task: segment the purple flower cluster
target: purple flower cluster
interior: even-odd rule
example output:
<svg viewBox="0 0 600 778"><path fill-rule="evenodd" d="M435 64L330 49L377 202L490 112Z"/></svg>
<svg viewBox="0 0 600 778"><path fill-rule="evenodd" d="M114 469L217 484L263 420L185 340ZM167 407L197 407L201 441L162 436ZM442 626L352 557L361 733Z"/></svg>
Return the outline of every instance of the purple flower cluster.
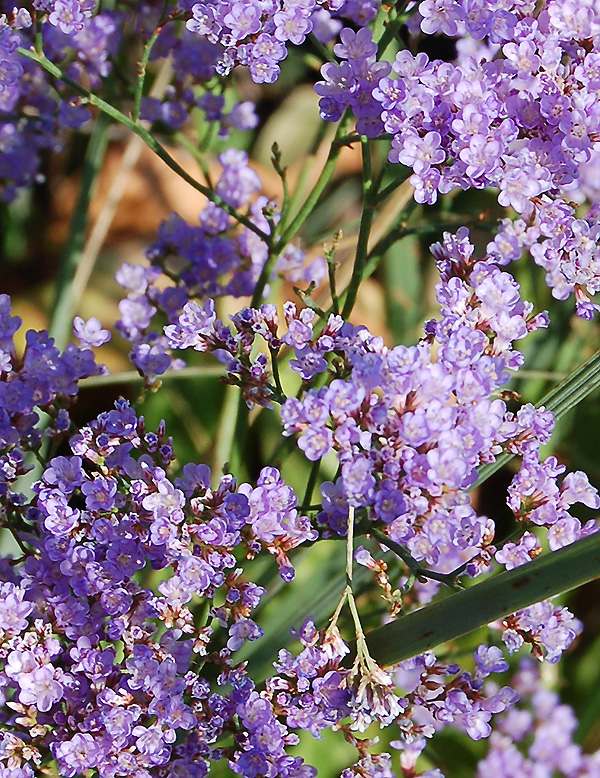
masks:
<svg viewBox="0 0 600 778"><path fill-rule="evenodd" d="M46 0L48 1L39 3L39 10L44 10L47 14L47 19L50 24L64 34L77 33L83 30L85 25L85 20L90 18L95 7L94 0Z"/></svg>
<svg viewBox="0 0 600 778"><path fill-rule="evenodd" d="M488 62L466 59L456 64L439 61L430 62L425 54L413 55L407 51L400 52L392 66L400 79L383 79L373 95L381 101L383 124L393 138L389 161L401 163L413 169L412 181L417 202L434 203L438 192L445 193L455 189L499 187L499 204L513 207L520 215L532 212L531 199L547 192L554 195L577 178L579 165L588 160L596 138L597 102L595 93L583 75L587 60L598 55L581 53L562 63L566 44L539 19L522 20L514 34L515 42L506 43L501 50L505 57Z"/></svg>
<svg viewBox="0 0 600 778"><path fill-rule="evenodd" d="M130 355L133 363L149 382L169 368L181 366L181 360L173 360L169 352L167 338L155 329L154 316L160 311L172 327L190 300L232 296L251 296L268 255L267 243L245 226L237 227L233 218L213 203L207 203L199 218L200 226L191 226L175 213L158 229L158 240L146 251L151 266L146 267L124 264L117 274L117 280L130 294L119 305L121 318L117 324L118 331L135 344ZM261 187L261 182L244 152L229 149L218 157L224 171L215 186L215 192L236 209L248 208L250 220L267 234L271 229L264 212L276 214L276 207L263 196L255 197ZM295 283L310 281L319 282L327 273L325 260L319 257L306 264L305 252L290 243L281 254L274 266L272 277L280 276ZM192 311L197 304L191 301L185 311ZM165 276L176 281L165 286ZM217 347L229 350L228 344ZM188 347L172 342L175 347Z"/></svg>
<svg viewBox="0 0 600 778"><path fill-rule="evenodd" d="M533 200L533 210L527 222L521 219L514 222L505 219L493 242L489 244L488 249L500 263L505 264L520 257L523 251L528 251L535 262L546 271L546 282L551 289L554 297L562 301L574 293L577 315L590 320L599 306L590 300L600 289L600 254L598 250L598 240L600 233L600 212L594 205L584 217L579 217L571 204L544 196Z"/></svg>
<svg viewBox="0 0 600 778"><path fill-rule="evenodd" d="M498 778L511 778L515 775L534 775L544 778L559 774L573 778L593 778L600 768L600 753L584 754L580 746L572 740L578 724L572 707L561 703L556 692L551 690L542 680L539 665L530 659L524 659L511 682L521 698L519 703L500 717L489 740L489 752L478 764L477 778L484 778L492 774Z"/></svg>
<svg viewBox="0 0 600 778"><path fill-rule="evenodd" d="M78 348L71 343L62 354L46 332L28 331L25 336L25 347L22 354L18 353L13 339L21 325L21 318L11 315L10 298L6 295L0 295L0 495L10 511L18 511L27 498L12 490L18 479L32 467L26 463L27 452L38 452L42 442L42 434L38 426L41 413L48 414L49 420L45 435L57 438L68 434L70 423L68 410L78 392L78 380L102 373L104 368L96 364L93 353L86 347Z"/></svg>
<svg viewBox="0 0 600 778"><path fill-rule="evenodd" d="M325 80L315 84L315 90L321 98L319 105L321 118L330 121L338 121L346 109L350 108L358 119L356 129L361 134L374 137L382 133L384 129L381 113L381 105L374 93L379 83L391 72L389 62L377 60L377 45L373 42L371 29L363 28L357 32L345 27L340 34L340 42L334 46L334 52L342 61L341 65L331 62L324 65L321 72ZM398 92L404 91L400 81L393 83Z"/></svg>
<svg viewBox="0 0 600 778"><path fill-rule="evenodd" d="M159 7L143 4L136 16L135 35L144 40L151 39L156 30L159 34L150 54L151 63L163 60L170 55L173 61L173 75L162 97L145 95L142 99L140 117L156 124L156 130L178 130L186 124L195 110L199 109L203 112L206 122L218 125L220 138L227 138L231 129L248 130L256 127L258 120L253 102L247 100L236 102L225 111L226 99L222 91L224 84L216 84L213 79L222 49L219 45L186 29L179 21L183 9L176 6L165 21L159 11Z"/></svg>
<svg viewBox="0 0 600 778"><path fill-rule="evenodd" d="M582 630L583 626L565 607L556 607L549 601L544 601L528 607L505 619L498 625L502 631L502 639L511 654L518 651L526 644L531 645L531 654L539 659L545 658L550 663L558 662L562 654L572 643Z"/></svg>
<svg viewBox="0 0 600 778"><path fill-rule="evenodd" d="M461 670L458 665L446 665L438 661L432 652L402 662L394 672L394 678L397 685L404 693L403 702L404 713L397 723L400 730L400 739L394 744L396 748L413 752L413 758L425 748L425 739L447 726L462 730L475 741L489 736L492 730L490 723L492 716L513 707L519 697L515 690L507 686L499 689L495 684L484 682L491 673L503 673L509 668L500 648L480 645L474 654L476 670L473 674Z"/></svg>
<svg viewBox="0 0 600 778"><path fill-rule="evenodd" d="M277 325L277 313L274 305L263 305L261 310L245 309L231 317L237 331L236 335L216 317L213 300L209 298L202 308L194 301L187 302L176 324L165 327L165 335L171 347L179 349L193 348L200 352L210 351L225 365L227 373L224 379L227 383L241 386L244 400L250 409L256 404L271 409L275 388L271 383L266 354L262 352L255 357L251 354L257 333L266 340L275 357L280 346L275 336Z"/></svg>
<svg viewBox="0 0 600 778"><path fill-rule="evenodd" d="M553 429L554 414L528 404L511 412L500 390L524 361L514 343L547 324L504 267L527 251L543 269L556 299L574 294L579 315L590 318L600 306L590 299L600 288L600 206L582 213L564 196L584 197L577 189L600 155L600 7L591 0L430 0L398 4L367 0L189 0L163 4L132 1L96 7L94 0L34 0L32 7L13 7L0 4L0 167L5 202L37 179L41 155L91 118L77 85L113 102L123 124L147 120L156 131L175 136L195 112L220 135L257 127L256 86L238 79L235 97L222 77L245 65L254 84L273 84L290 47L307 43L327 60L316 88L322 118L334 122L353 112L359 135L392 142L387 161L411 169L416 202L430 203L451 190L496 187L500 205L515 210L479 259L464 227L431 248L441 278L435 289L440 316L427 322L417 346L393 346L337 315L284 303L282 321L275 303L243 308L223 322L216 315L215 298L258 296L272 280L317 284L328 274L324 258L310 260L297 244L282 245L290 211L299 213L286 188L282 206L261 195L262 183L245 152L230 147L218 157L223 172L206 186L214 192L193 226L174 213L161 225L145 266L124 264L116 276L128 297L120 302L118 329L132 344L131 361L150 386L167 370L184 367L171 350L210 352L224 367L224 382L239 386L248 408L281 406L282 435L295 438L310 467L308 501L328 465L319 506L301 506L280 465L263 467L254 485L212 473L205 464L178 464L163 421L153 430L124 399L72 435L69 412L82 378L102 373L91 350L111 338L98 320L75 317L73 331L79 343L59 352L48 333L29 331L21 354L13 341L20 324L6 295L0 295L0 529L9 531L20 556L0 558L0 778L29 778L51 767L63 778L93 773L101 778L205 778L217 763L243 778L314 778L316 771L293 753L302 732L319 739L327 728L340 732L359 754L342 778L393 778L391 755L369 753L375 742L356 736L372 726L395 726L403 778L443 778L436 768L418 772L417 762L429 738L449 725L476 740L491 737L491 749L478 772L583 778L597 774L600 762L573 745L574 715L539 684L539 675L524 662L512 688L494 683L489 676L509 670L506 656L529 646L534 657L556 663L583 628L570 611L545 600L490 624L502 646L479 645L467 670L427 653L388 669L377 665L363 641L352 560L370 569L393 615L424 603L461 570L474 577L498 563L509 570L597 531L597 524L571 515L576 502L598 511L600 498L585 474L539 456ZM285 583L294 579L294 548L323 539L347 537L352 520L371 549L347 547L347 583L329 627L319 630L310 617L295 633L300 651L279 650L274 673L258 685L242 652L263 636L264 579L252 575L254 557L273 558ZM521 534L496 547L494 521L477 513L469 493L481 467L505 452L522 457L507 496ZM420 50L424 35L453 38L452 61L433 60ZM357 638L354 663L341 633L343 605L349 605ZM34 455L41 472L28 497L20 491ZM295 395L286 398L279 370L287 353ZM48 417L45 435L63 447L43 457L41 413ZM397 554L391 565L377 558L375 540ZM149 94L160 61L169 83ZM394 587L400 557L412 573ZM387 163L372 184L376 191L389 172ZM138 72L128 77L124 65L139 60ZM317 185L324 185L339 140ZM47 74L49 60L67 79ZM406 41L392 64L384 57Z"/></svg>
<svg viewBox="0 0 600 778"><path fill-rule="evenodd" d="M44 150L56 150L63 144L68 130L80 128L92 115L87 108L73 102L73 92L56 81L50 84L49 76L34 63L19 54L16 47L29 48L36 32L29 9L2 2L0 9L5 12L0 23L0 58L3 63L0 74L0 180L3 201L11 202L19 190L42 180L39 170ZM43 30L45 55L53 61L60 62L69 58L68 75L77 82L82 79L96 87L110 71L110 58L116 54L120 42L119 13L106 10L91 17L95 4L90 0L46 0L36 3L36 18Z"/></svg>
<svg viewBox="0 0 600 778"><path fill-rule="evenodd" d="M148 40L156 30L160 33L152 53L152 62L172 56L175 74L162 97L143 97L141 117L176 130L187 122L194 108L203 109L208 122L218 122L221 136L225 138L231 128L247 130L256 126L257 120L253 104L246 100L233 104L226 112L224 97L206 89L199 96L193 88L199 84L204 86L214 75L221 47L185 30L176 21L184 11L180 8L163 19L155 4L133 3L132 7L98 11L94 0L39 0L35 5L36 19L43 41L44 53L49 60L60 65L70 79L94 90L101 89L124 40ZM92 116L87 107L73 102L73 90L50 78L38 66L16 52L19 46L27 48L32 44L35 30L29 9L0 2L0 11L4 11L0 25L0 58L3 64L0 74L0 181L3 199L8 202L16 196L18 189L30 186L39 180L40 154L47 149L56 150L66 140L68 129L79 129Z"/></svg>
<svg viewBox="0 0 600 778"><path fill-rule="evenodd" d="M300 432L298 445L312 461L336 450L341 474L337 482L322 485L323 511L318 518L334 531L344 533L348 504L367 510L371 520L383 522L391 538L407 545L413 557L441 570L449 570L472 558L493 539L493 524L474 512L467 491L477 478L476 469L481 463L492 461L505 445L518 452L548 424L543 412L525 408L515 416L507 411L505 403L492 395L508 380L507 368L517 369L522 356L512 348L514 340L545 324L544 315L532 316L532 305L522 302L515 279L495 267L489 258L477 262L466 229L454 236L446 234L444 244L432 247L443 279L436 289L443 318L426 324L426 335L418 346L388 348L365 329L343 324L336 332L331 320L323 331L329 339L329 347L340 359L337 373L325 388L307 390L301 399L289 398L281 409L285 436ZM300 320L289 323L300 350L305 350L311 328Z"/></svg>
<svg viewBox="0 0 600 778"><path fill-rule="evenodd" d="M497 187L499 203L527 216L533 212L533 200L545 194L554 196L575 188L581 171L598 145L598 54L595 43L600 17L590 4L581 9L571 0L550 0L540 12L534 2L485 3L478 0L424 0L409 27L429 35L441 33L450 37L470 36L473 52L466 46L456 62L431 61L425 53L412 54L407 48L399 52L392 66L398 78L389 77L389 64L382 59L368 29L342 31L334 51L343 62L325 64L322 69L323 80L316 85L322 118L336 122L347 107L356 114L358 132L374 138L385 130L393 138L389 161L411 167L416 201L433 204L439 194L458 189ZM573 256L572 263L579 270L578 257Z"/></svg>
<svg viewBox="0 0 600 778"><path fill-rule="evenodd" d="M34 488L37 498L25 511L37 534L22 537L31 550L0 591L1 721L11 726L11 734L3 736L0 761L8 760L16 778L31 778L30 762L36 763L49 748L66 778L94 767L100 776L130 775L160 767L170 775L205 775L209 762L228 757L232 769L245 775L309 776L300 759L289 757L284 749L297 741L275 717L282 714L255 693L253 683L242 670L234 670L232 655L248 640L257 640L263 632L250 617L265 589L243 578L234 551L240 545L253 556L263 546L286 561L281 575L289 580L294 573L285 551L315 537L306 519L296 514L297 498L273 469L262 470L257 487L246 484L237 489L235 478L225 475L214 489L207 466L186 464L181 478L171 480L166 471L175 454L162 424L152 433L126 402L120 400L112 411L104 413L70 439L72 454L53 458ZM215 663L221 674L215 686L234 689L220 694L196 672L201 662ZM238 729L237 744L227 753L213 746L222 733ZM117 642L124 648L118 656L113 646ZM157 579L151 571L164 571Z"/></svg>
<svg viewBox="0 0 600 778"><path fill-rule="evenodd" d="M315 541L319 535L312 527L307 517L299 515L296 508L298 501L294 492L283 480L278 470L274 468L264 468L257 480L256 489L246 485L240 486L239 493L247 496L249 509L248 523L252 524L252 533L276 558L283 580L291 580L295 574L287 555L288 551L306 541Z"/></svg>
<svg viewBox="0 0 600 778"><path fill-rule="evenodd" d="M596 511L600 506L600 498L596 489L590 485L587 475L580 471L567 473L559 487L557 477L565 472L565 466L558 463L555 457L550 457L543 462L539 462L539 445L531 444L523 450L523 461L520 469L513 479L508 491L508 503L518 521L548 528L548 542L551 550L556 550L597 530L595 520L590 520L582 527L580 520L570 514L569 509L574 503L581 503ZM497 559L508 567L513 567L529 560L520 557L522 545L510 549L505 546Z"/></svg>
<svg viewBox="0 0 600 778"><path fill-rule="evenodd" d="M335 28L328 11L353 19L360 25L369 24L378 9L376 0L261 0L257 2L250 0L212 0L192 5L192 17L186 23L187 29L221 48L221 52L216 67L218 74L227 75L235 66L247 66L254 83L273 83L278 78L280 71L279 63L287 56L287 44L300 45L313 30L320 39L327 40Z"/></svg>
<svg viewBox="0 0 600 778"><path fill-rule="evenodd" d="M289 726L310 732L313 737L320 739L322 731L342 721L350 712L351 693L347 686L348 669L340 667L340 662L349 650L335 626L319 634L313 623L309 618L298 632L298 638L304 649L295 657L289 651L281 649L275 667L278 675L267 680L267 691L277 707L285 716Z"/></svg>

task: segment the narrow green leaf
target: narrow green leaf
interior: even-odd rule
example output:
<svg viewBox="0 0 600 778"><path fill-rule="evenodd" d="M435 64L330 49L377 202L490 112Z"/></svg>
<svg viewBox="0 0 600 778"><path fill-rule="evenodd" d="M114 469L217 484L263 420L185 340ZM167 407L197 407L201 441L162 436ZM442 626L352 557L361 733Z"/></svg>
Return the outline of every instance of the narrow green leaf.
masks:
<svg viewBox="0 0 600 778"><path fill-rule="evenodd" d="M537 407L544 407L554 413L558 420L591 393L600 386L600 350L584 363L573 371L567 378L543 397ZM514 455L510 453L504 453L497 458L495 462L485 465L480 469L478 480L474 486L478 486L512 459Z"/></svg>
<svg viewBox="0 0 600 778"><path fill-rule="evenodd" d="M595 533L564 548L512 570L500 573L464 591L454 594L372 631L366 636L370 654L382 666L388 666L422 653L442 643L459 637L535 603L575 588L600 576L600 533Z"/></svg>
<svg viewBox="0 0 600 778"><path fill-rule="evenodd" d="M71 220L68 238L65 245L59 271L50 319L49 334L54 338L56 346L60 349L64 349L70 338L73 324L73 319L79 300L74 298L74 277L81 258L86 236L86 230L88 225L90 204L97 178L103 163L108 143L108 128L110 123L106 114L101 114L95 123L89 142L84 161L82 175L78 197Z"/></svg>

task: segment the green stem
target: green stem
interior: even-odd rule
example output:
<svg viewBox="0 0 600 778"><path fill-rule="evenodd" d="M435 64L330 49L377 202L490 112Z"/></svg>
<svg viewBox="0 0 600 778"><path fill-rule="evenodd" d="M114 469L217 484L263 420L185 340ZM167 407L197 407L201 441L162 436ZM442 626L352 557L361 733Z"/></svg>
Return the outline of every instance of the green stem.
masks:
<svg viewBox="0 0 600 778"><path fill-rule="evenodd" d="M259 228L246 216L230 205L211 189L203 185L192 177L173 159L162 145L139 123L135 122L113 106L84 88L61 72L59 68L44 56L39 55L32 51L19 47L19 53L37 63L49 73L69 86L80 95L86 98L88 103L95 106L101 111L125 126L141 138L148 147L187 183L234 218L238 222L253 232L266 242L270 242L270 236Z"/></svg>
<svg viewBox="0 0 600 778"><path fill-rule="evenodd" d="M136 371L125 371L123 372L89 377L79 381L79 387L82 389L127 384L133 384L142 383L145 379ZM158 377L163 382L177 380L210 378L223 376L225 374L223 368L219 366L212 367L186 367L179 370L170 370Z"/></svg>
<svg viewBox="0 0 600 778"><path fill-rule="evenodd" d="M399 556L413 574L419 579L429 579L437 581L445 585L454 590L461 590L463 587L454 580L456 576L455 570L448 574L435 572L422 567L404 547L394 541L378 529L372 528L366 531L380 543L385 546Z"/></svg>
<svg viewBox="0 0 600 778"><path fill-rule="evenodd" d="M222 408L218 431L212 469L214 473L221 473L227 464L231 465L241 406L245 407L240 388L228 384L225 391L225 399Z"/></svg>
<svg viewBox="0 0 600 778"><path fill-rule="evenodd" d="M132 114L133 122L139 122L140 109L147 67L150 55L153 47L160 33L162 27L158 26L146 44L144 48L140 62L138 64L138 79L136 85Z"/></svg>
<svg viewBox="0 0 600 778"><path fill-rule="evenodd" d="M42 29L42 25L40 17L36 13L35 30L35 35L34 44L35 50L39 55L43 56L43 44Z"/></svg>
<svg viewBox="0 0 600 778"><path fill-rule="evenodd" d="M311 33L308 37L311 43L315 49L321 57L324 62L332 62L337 63L337 60L332 52Z"/></svg>
<svg viewBox="0 0 600 778"><path fill-rule="evenodd" d="M284 402L286 398L281 382L279 367L277 356L277 351L273 349L270 349L272 368L273 378L276 389L280 396L280 402Z"/></svg>
<svg viewBox="0 0 600 778"><path fill-rule="evenodd" d="M355 600L352 587L353 575L354 526L355 518L355 511L353 506L349 506L348 511L346 558L346 576L347 584L345 590L349 607L352 615L355 629L358 665L364 670L373 672L377 669L371 657L366 641Z"/></svg>
<svg viewBox="0 0 600 778"><path fill-rule="evenodd" d="M286 222L290 205L290 196L287 177L287 170L282 164L282 155L277 143L275 142L272 147L272 158L271 160L274 168L281 181L282 187L282 204L280 214L280 222Z"/></svg>
<svg viewBox="0 0 600 778"><path fill-rule="evenodd" d="M378 192L374 199L375 204L378 204L385 199L403 184L412 174L412 169L405 169L402 173L386 186Z"/></svg>
<svg viewBox="0 0 600 778"><path fill-rule="evenodd" d="M333 141L325 164L313 189L298 212L293 218L289 224L280 223L278 234L277 246L283 248L299 230L313 210L330 180L336 165L342 146L339 141L344 135L350 120L349 112L347 111L342 118Z"/></svg>
<svg viewBox="0 0 600 778"><path fill-rule="evenodd" d="M354 523L355 511L354 506L349 505L348 510L347 535L346 542L346 578L349 591L351 594L352 588L353 564L354 527Z"/></svg>
<svg viewBox="0 0 600 778"><path fill-rule="evenodd" d="M371 158L370 143L368 138L361 136L361 141L363 164L362 174L363 196L363 205L358 237L355 260L351 279L347 289L344 305L342 311L342 318L347 319L354 306L359 287L362 282L367 256L369 237L374 214L373 205L373 199L376 193L373 191L372 180Z"/></svg>
<svg viewBox="0 0 600 778"><path fill-rule="evenodd" d="M310 506L314 490L319 473L321 461L320 457L319 459L313 462L307 483L302 503L303 506Z"/></svg>
<svg viewBox="0 0 600 778"><path fill-rule="evenodd" d="M418 203L413 199L408 202L402 212L402 220L400 226L387 232L375 245L369 253L367 259L368 265L375 260L379 261L390 247L411 233L412 228L408 228L407 224L411 216L418 207Z"/></svg>
<svg viewBox="0 0 600 778"><path fill-rule="evenodd" d="M217 127L217 122L208 122L204 133L199 143L199 147L201 152L206 152L211 145L214 139L216 133Z"/></svg>
<svg viewBox="0 0 600 778"><path fill-rule="evenodd" d="M271 247L262 268L254 290L250 305L253 308L257 308L261 303L263 299L264 291L269 281L270 276L279 253ZM271 239L267 238L267 245L271 244Z"/></svg>
<svg viewBox="0 0 600 778"><path fill-rule="evenodd" d="M335 266L332 255L327 257L328 270L328 274L331 298L332 298L332 311L335 316L339 315L339 299L337 293L337 289L335 275Z"/></svg>
<svg viewBox="0 0 600 778"><path fill-rule="evenodd" d="M210 174L204 155L200 150L183 132L179 131L174 134L174 139L176 140L177 144L186 149L194 158L198 164L204 176L207 186L212 189L213 186Z"/></svg>
<svg viewBox="0 0 600 778"><path fill-rule="evenodd" d="M58 276L50 317L49 334L54 338L56 346L62 350L70 339L73 317L78 302L74 297L73 282L85 243L86 230L89 219L89 208L96 178L103 162L108 141L107 130L109 123L107 115L101 114L95 123L89 142L84 161L79 193L73 214Z"/></svg>
<svg viewBox="0 0 600 778"><path fill-rule="evenodd" d="M241 469L245 466L247 472L253 470L253 462L244 462L244 456L249 429L249 409L244 399L240 390L235 419L234 435L232 440L230 462L232 472L236 473L241 473Z"/></svg>
<svg viewBox="0 0 600 778"><path fill-rule="evenodd" d="M303 164L300 170L297 181L291 194L288 209L288 214L296 211L303 194L306 182L310 172L311 166L307 164ZM312 141L309 154L314 157L324 139L327 129L327 122L319 122L318 126Z"/></svg>

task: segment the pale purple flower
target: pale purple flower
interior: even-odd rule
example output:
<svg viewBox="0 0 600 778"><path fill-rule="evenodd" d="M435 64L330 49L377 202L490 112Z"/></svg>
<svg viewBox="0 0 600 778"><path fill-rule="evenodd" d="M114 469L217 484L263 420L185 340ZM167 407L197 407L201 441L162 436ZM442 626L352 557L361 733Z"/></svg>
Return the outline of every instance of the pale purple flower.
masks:
<svg viewBox="0 0 600 778"><path fill-rule="evenodd" d="M81 347L98 347L110 341L111 335L109 331L102 328L102 324L97 318L93 317L86 321L78 316L73 319L73 329L75 336L79 339Z"/></svg>
<svg viewBox="0 0 600 778"><path fill-rule="evenodd" d="M63 686L55 680L55 670L51 665L46 664L31 672L26 673L20 676L18 680L20 687L19 700L25 705L35 705L39 711L46 712L50 710L52 706L62 698L64 693Z"/></svg>

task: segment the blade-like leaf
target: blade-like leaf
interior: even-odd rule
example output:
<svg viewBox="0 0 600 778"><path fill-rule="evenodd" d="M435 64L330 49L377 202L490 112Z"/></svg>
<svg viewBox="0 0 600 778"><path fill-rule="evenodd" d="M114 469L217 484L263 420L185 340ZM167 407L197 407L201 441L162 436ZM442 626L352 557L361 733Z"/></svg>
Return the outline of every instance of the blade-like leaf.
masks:
<svg viewBox="0 0 600 778"><path fill-rule="evenodd" d="M500 573L464 591L454 594L372 631L366 636L370 654L382 666L388 666L422 653L442 643L459 637L528 606L586 583L600 576L600 533L596 533L555 552L548 554L515 569Z"/></svg>
<svg viewBox="0 0 600 778"><path fill-rule="evenodd" d="M558 420L591 393L600 386L600 352L596 352L592 357L576 369L563 381L544 396L536 407L544 407L554 413ZM494 462L483 466L479 472L479 477L474 487L478 486L513 458L514 454L504 453L497 458Z"/></svg>

